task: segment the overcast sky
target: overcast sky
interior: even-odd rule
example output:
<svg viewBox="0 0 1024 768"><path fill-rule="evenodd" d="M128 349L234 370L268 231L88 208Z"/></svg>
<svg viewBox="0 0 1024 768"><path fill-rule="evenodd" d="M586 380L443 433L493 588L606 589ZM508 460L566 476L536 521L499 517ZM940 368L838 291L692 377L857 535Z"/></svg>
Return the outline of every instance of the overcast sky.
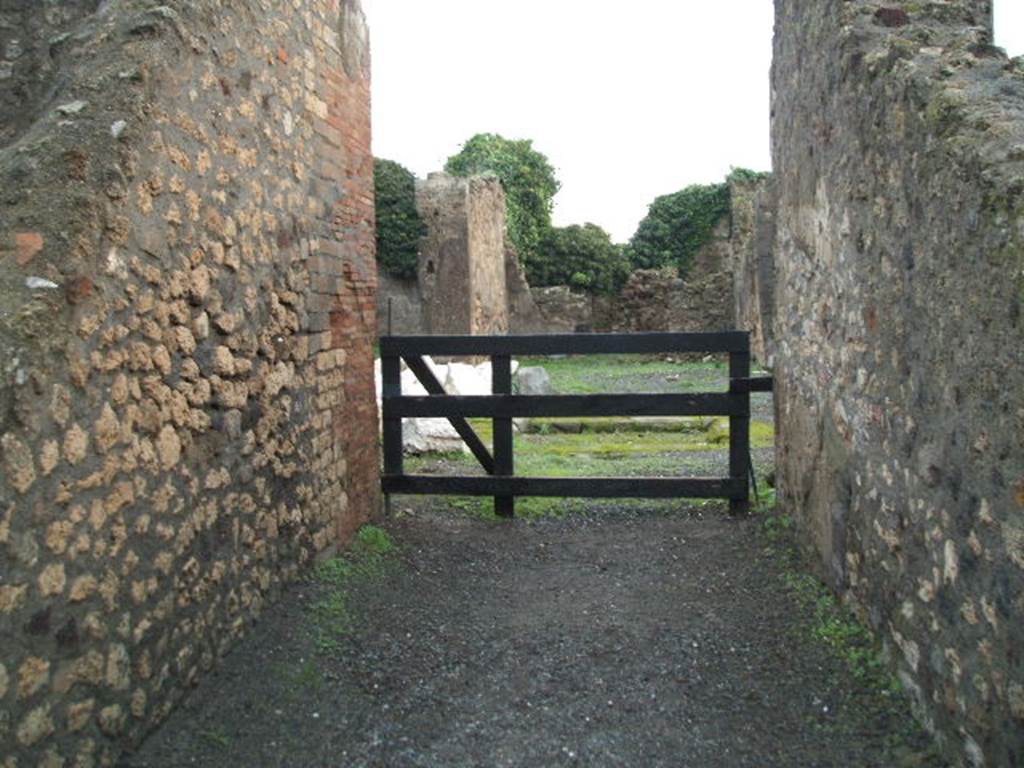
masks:
<svg viewBox="0 0 1024 768"><path fill-rule="evenodd" d="M479 132L498 133L510 139L529 138L550 160L563 187L556 198L555 224L593 222L607 229L616 241L628 241L653 198L693 184L720 181L733 166L769 171L769 77L773 16L771 0L632 0L628 3L610 0L362 0L372 29L374 154L400 162L421 177L440 168L465 140ZM1024 0L996 0L997 42L1014 54L1024 53Z"/></svg>

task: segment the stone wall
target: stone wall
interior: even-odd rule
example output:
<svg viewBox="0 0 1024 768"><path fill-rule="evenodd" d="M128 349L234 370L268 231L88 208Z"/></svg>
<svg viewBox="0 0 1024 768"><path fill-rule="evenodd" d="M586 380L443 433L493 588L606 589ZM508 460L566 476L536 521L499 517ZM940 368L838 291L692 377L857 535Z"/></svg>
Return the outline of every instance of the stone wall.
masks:
<svg viewBox="0 0 1024 768"><path fill-rule="evenodd" d="M768 185L763 181L733 182L734 212L719 223L710 241L696 253L689 276L682 280L675 270L641 270L634 273L618 296L598 296L561 286L530 288L516 256L505 240L503 196L498 180L477 177L469 180L434 173L425 181L417 181L417 206L428 230L421 243L417 281L403 281L381 274L377 323L382 333L386 330L389 300L391 305L392 327L396 334L474 333L478 334L529 333L685 331L714 331L734 328L736 313L741 310L753 329L764 317L769 328L771 315L750 305L748 299L770 296L770 246L765 246L765 262L756 267L745 255L753 250L756 218L765 234L768 203L760 202ZM734 262L753 272L742 292L733 291ZM755 328L755 349L761 353L765 347L761 325ZM771 243L762 233L759 243Z"/></svg>
<svg viewBox="0 0 1024 768"><path fill-rule="evenodd" d="M107 765L165 716L291 578L348 534L377 508L378 465L372 371L375 301L367 30L357 0L236 0L64 2L25 0L0 4L0 515L0 765L9 766Z"/></svg>
<svg viewBox="0 0 1024 768"><path fill-rule="evenodd" d="M732 261L736 327L750 332L752 353L761 364L771 368L774 349L774 256L776 203L774 182L770 177L757 181L732 180L731 185L732 209Z"/></svg>
<svg viewBox="0 0 1024 768"><path fill-rule="evenodd" d="M0 146L8 145L45 113L49 94L59 73L59 62L75 44L72 34L83 19L96 12L102 0L39 0L35 2L8 2L0 5L0 115L4 115L0 127Z"/></svg>
<svg viewBox="0 0 1024 768"><path fill-rule="evenodd" d="M773 148L778 196L775 375L780 433L778 460L781 497L819 553L822 571L882 634L898 658L900 674L926 723L938 734L954 759L970 766L1024 765L1024 656L1019 635L1024 606L1024 347L1021 343L1024 260L1024 65L990 46L990 4L959 0L940 3L776 0Z"/></svg>
<svg viewBox="0 0 1024 768"><path fill-rule="evenodd" d="M394 277L382 269L378 271L378 335L386 335L389 331L396 335L417 335L425 333L424 304L417 279L405 279Z"/></svg>
<svg viewBox="0 0 1024 768"><path fill-rule="evenodd" d="M621 332L683 331L690 332L717 331L735 328L732 266L735 252L749 246L739 229L734 230L728 216L718 224L712 239L695 254L693 264L687 277L682 279L674 268L659 270L639 270L631 274L620 293L614 296L594 295L562 286L531 288L534 308L527 307L512 315L513 326L537 328L535 332L568 333L579 331ZM750 182L751 190L757 188L758 183Z"/></svg>
<svg viewBox="0 0 1024 768"><path fill-rule="evenodd" d="M507 333L509 327L505 261L505 197L499 180L494 177L462 178L436 172L416 184L417 209L427 226L427 235L421 240L418 275L419 288L423 300L424 332L434 334L498 335Z"/></svg>
<svg viewBox="0 0 1024 768"><path fill-rule="evenodd" d="M508 303L509 321L509 332L513 334L532 334L550 332L547 324L539 311L532 291L528 283L524 269L520 263L517 251L506 241L505 256L506 290Z"/></svg>

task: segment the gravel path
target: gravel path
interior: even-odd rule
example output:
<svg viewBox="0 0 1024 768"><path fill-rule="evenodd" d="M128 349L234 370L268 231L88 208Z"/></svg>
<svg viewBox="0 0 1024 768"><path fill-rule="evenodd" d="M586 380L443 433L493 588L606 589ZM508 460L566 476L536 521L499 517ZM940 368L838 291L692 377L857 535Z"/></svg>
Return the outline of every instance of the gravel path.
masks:
<svg viewBox="0 0 1024 768"><path fill-rule="evenodd" d="M806 618L783 586L778 558L769 554L756 520L734 520L718 512L685 507L641 515L630 504L594 505L587 514L509 523L455 515L431 506L384 524L399 546L381 570L350 584L348 602L353 628L332 651L317 650L312 607L323 587L308 583L292 590L136 755L122 763L127 766L555 766L850 767L922 765L921 736L906 717L902 703L859 688L842 661L809 635Z"/></svg>

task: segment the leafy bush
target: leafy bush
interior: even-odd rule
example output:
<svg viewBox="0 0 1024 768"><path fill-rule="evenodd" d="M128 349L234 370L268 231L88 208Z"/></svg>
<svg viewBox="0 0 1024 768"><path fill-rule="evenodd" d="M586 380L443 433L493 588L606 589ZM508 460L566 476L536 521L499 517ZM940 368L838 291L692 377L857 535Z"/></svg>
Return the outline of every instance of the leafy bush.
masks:
<svg viewBox="0 0 1024 768"><path fill-rule="evenodd" d="M376 236L378 264L388 273L399 278L415 278L417 273L419 239L426 234L426 228L417 211L415 201L415 176L398 162L374 158L374 175L376 199Z"/></svg>
<svg viewBox="0 0 1024 768"><path fill-rule="evenodd" d="M531 284L534 280L533 263L540 255L540 244L550 228L553 198L560 187L547 157L533 148L531 140L510 140L496 134L477 134L466 142L458 153L447 159L445 171L458 176L467 176L492 173L500 179L506 194L507 228L509 239L517 251Z"/></svg>
<svg viewBox="0 0 1024 768"><path fill-rule="evenodd" d="M534 259L529 276L530 284L536 286L566 285L596 293L617 293L625 282L629 273L629 264L622 247L613 243L608 233L598 226L589 224L550 229L541 244L539 255Z"/></svg>

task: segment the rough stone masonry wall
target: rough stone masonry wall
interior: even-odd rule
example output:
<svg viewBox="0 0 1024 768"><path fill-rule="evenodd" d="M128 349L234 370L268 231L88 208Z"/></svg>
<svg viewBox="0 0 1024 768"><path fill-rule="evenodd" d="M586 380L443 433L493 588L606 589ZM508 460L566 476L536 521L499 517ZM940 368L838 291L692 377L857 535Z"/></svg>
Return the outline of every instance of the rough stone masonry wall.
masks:
<svg viewBox="0 0 1024 768"><path fill-rule="evenodd" d="M747 250L748 240L741 227L734 227L727 215L718 224L711 240L697 251L687 277L680 278L676 269L638 270L631 274L619 294L612 296L598 295L572 290L566 286L532 288L533 305L524 305L512 318L513 326L539 328L543 332L599 331L628 332L680 331L689 332L720 331L734 328L734 295L732 266L735 251Z"/></svg>
<svg viewBox="0 0 1024 768"><path fill-rule="evenodd" d="M774 291L774 257L776 201L774 194L775 184L769 176L758 180L731 180L731 250L736 328L750 331L752 353L761 364L770 367L773 361Z"/></svg>
<svg viewBox="0 0 1024 768"><path fill-rule="evenodd" d="M357 0L94 0L90 3L23 0L0 4L0 548L0 765L10 766L111 765L119 752L157 724L286 583L371 513L376 503L376 420L372 373L375 300L367 31Z"/></svg>
<svg viewBox="0 0 1024 768"><path fill-rule="evenodd" d="M991 47L990 4L974 2L875 3L864 0L776 0L773 149L779 200L776 305L776 375L780 436L778 459L782 498L819 550L822 568L890 643L899 659L900 673L926 720L958 760L970 766L1024 765L1024 663L1019 627L1024 610L1024 346L1021 341L1024 288L1024 64Z"/></svg>
<svg viewBox="0 0 1024 768"><path fill-rule="evenodd" d="M379 335L384 335L390 332L396 335L416 335L425 333L424 305L417 279L396 278L382 269L378 269L378 295L377 318Z"/></svg>
<svg viewBox="0 0 1024 768"><path fill-rule="evenodd" d="M418 282L423 302L424 332L430 334L500 335L508 332L509 324L505 264L505 195L497 177L457 177L442 173L435 173L416 183L416 206L427 227L427 233L420 243Z"/></svg>

